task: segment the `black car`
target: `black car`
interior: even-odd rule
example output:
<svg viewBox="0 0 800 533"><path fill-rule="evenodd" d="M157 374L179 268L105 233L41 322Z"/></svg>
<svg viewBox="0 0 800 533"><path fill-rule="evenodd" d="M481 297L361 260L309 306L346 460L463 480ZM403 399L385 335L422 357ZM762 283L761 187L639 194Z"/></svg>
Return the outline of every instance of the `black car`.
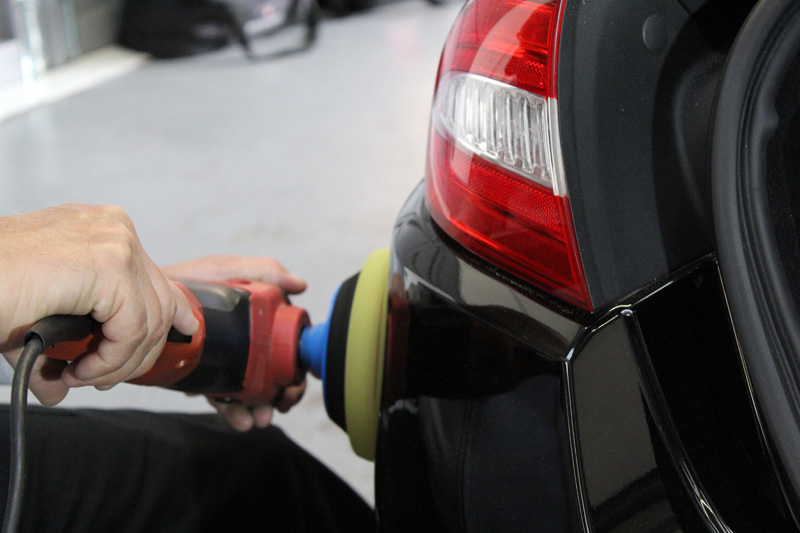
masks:
<svg viewBox="0 0 800 533"><path fill-rule="evenodd" d="M376 456L376 503L382 531L593 531L604 532L739 531L797 531L800 520L800 243L800 3L796 0L468 0L444 47L433 105L426 176L398 217L392 240L387 342Z"/></svg>

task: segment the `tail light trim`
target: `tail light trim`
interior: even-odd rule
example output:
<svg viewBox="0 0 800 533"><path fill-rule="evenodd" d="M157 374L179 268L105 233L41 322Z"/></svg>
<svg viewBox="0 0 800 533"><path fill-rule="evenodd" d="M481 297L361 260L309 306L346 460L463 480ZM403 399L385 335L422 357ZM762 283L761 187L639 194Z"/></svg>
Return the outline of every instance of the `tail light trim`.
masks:
<svg viewBox="0 0 800 533"><path fill-rule="evenodd" d="M459 14L443 51L432 115L429 144L426 193L433 220L458 243L497 266L536 285L559 298L587 310L593 310L575 235L561 151L556 93L558 41L564 0L470 0Z"/></svg>

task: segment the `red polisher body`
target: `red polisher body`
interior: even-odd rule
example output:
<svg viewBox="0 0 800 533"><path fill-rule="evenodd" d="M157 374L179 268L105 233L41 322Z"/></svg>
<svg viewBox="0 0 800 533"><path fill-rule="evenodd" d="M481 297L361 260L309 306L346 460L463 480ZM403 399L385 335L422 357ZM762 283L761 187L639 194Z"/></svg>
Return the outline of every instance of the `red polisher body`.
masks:
<svg viewBox="0 0 800 533"><path fill-rule="evenodd" d="M178 284L188 298L201 327L191 338L172 330L161 355L147 373L129 382L137 384L165 387L228 401L237 401L247 405L267 404L274 400L285 387L303 382L305 372L299 365L298 353L300 334L310 323L306 310L291 305L280 288L271 284L247 280L234 280L223 283L194 283ZM73 361L95 351L102 338L99 323L91 335L80 341L62 342L44 352L51 358Z"/></svg>

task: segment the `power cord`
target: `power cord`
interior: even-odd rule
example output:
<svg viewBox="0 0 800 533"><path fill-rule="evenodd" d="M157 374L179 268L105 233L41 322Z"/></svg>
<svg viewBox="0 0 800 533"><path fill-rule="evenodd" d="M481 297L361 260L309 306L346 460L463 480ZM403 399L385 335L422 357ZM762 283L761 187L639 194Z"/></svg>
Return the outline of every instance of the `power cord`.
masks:
<svg viewBox="0 0 800 533"><path fill-rule="evenodd" d="M24 349L17 363L13 378L10 405L10 461L8 494L2 529L2 533L16 533L20 520L27 472L26 455L27 394L30 376L37 357L43 353L46 348L61 342L71 340L80 340L91 334L92 320L90 316L55 315L38 321L24 336Z"/></svg>
<svg viewBox="0 0 800 533"><path fill-rule="evenodd" d="M18 526L22 507L22 498L24 490L26 474L26 453L25 445L27 398L28 384L33 366L37 358L44 350L41 340L36 336L27 343L19 359L13 376L10 409L10 462L8 495L3 525L2 533L11 533L16 531Z"/></svg>

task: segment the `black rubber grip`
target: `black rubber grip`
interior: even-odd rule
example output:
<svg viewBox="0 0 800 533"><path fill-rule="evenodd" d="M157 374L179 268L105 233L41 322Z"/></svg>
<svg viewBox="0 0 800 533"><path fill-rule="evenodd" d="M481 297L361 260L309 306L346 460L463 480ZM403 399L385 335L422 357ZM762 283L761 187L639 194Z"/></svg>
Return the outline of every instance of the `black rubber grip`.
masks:
<svg viewBox="0 0 800 533"><path fill-rule="evenodd" d="M196 296L202 307L205 330L205 339L199 364L186 378L169 387L171 389L200 394L235 394L242 390L249 357L251 324L251 315L250 295L246 290L221 285L197 283L185 283L186 287Z"/></svg>
<svg viewBox="0 0 800 533"><path fill-rule="evenodd" d="M24 337L24 343L26 343L33 337L38 337L42 342L43 347L46 349L58 343L66 341L79 341L89 336L92 330L93 321L90 315L54 315L40 320L33 325L26 333Z"/></svg>

